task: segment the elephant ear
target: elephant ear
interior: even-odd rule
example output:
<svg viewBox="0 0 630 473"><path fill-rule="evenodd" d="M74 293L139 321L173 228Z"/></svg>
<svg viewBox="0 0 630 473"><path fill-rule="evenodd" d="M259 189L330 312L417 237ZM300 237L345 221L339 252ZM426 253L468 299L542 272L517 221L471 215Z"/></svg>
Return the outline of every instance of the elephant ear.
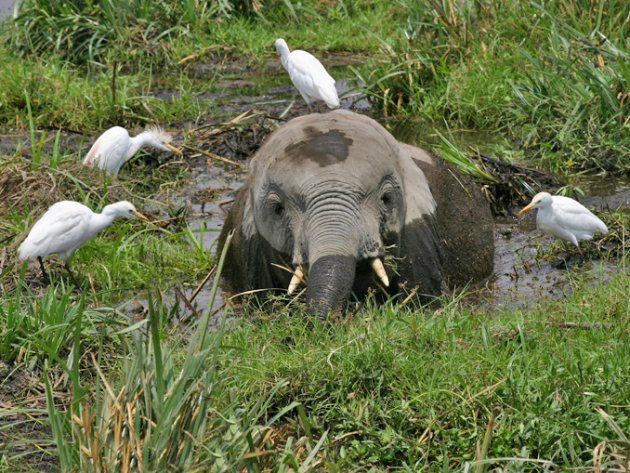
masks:
<svg viewBox="0 0 630 473"><path fill-rule="evenodd" d="M431 214L436 227L443 258L442 270L445 282L448 287L460 286L486 278L492 272L494 256L494 224L489 205L476 184L444 160L416 147L400 143L401 154L407 156L424 175L434 199L435 207Z"/></svg>
<svg viewBox="0 0 630 473"><path fill-rule="evenodd" d="M400 239L400 254L403 258L397 266L399 277L398 284L408 291L416 290L421 300L425 301L442 293L443 287L443 273L442 269L444 258L440 242L436 219L437 204L432 195L428 180L414 160L406 147L401 146L399 156L399 163L403 180L406 210L404 224ZM424 153L419 148L409 147L419 152Z"/></svg>
<svg viewBox="0 0 630 473"><path fill-rule="evenodd" d="M229 292L236 293L257 289L270 289L287 288L291 277L289 273L275 265L289 267L285 259L266 242L257 231L254 220L251 198L250 186L248 181L239 191L226 219L218 241L218 249L219 255L224 247L228 233L233 232L232 240L227 252L222 274L224 284Z"/></svg>

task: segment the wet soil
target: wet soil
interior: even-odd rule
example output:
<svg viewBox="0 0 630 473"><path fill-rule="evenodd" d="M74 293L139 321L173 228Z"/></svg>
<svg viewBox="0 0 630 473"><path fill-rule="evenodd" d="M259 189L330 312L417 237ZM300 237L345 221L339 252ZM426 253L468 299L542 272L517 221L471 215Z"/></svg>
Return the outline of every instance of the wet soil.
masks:
<svg viewBox="0 0 630 473"><path fill-rule="evenodd" d="M218 91L199 95L217 100L217 106L210 114L194 121L170 124L167 129L175 134L175 142L184 143L184 154L181 158L148 151L124 167L122 172L135 173L138 167L168 167L171 162L177 167L180 158L188 170L186 184L154 196L163 206L146 209L155 218L173 219L172 215L164 215L164 207L186 209L185 222L195 233L201 246L212 253L230 202L246 178L248 161L268 134L291 118L309 113L309 109L291 85L277 61L271 61L264 68L252 67L250 73L243 78L243 64L237 65L227 62L219 67L226 76L241 74L238 78L225 79ZM494 272L478 299L489 305L519 305L533 295L554 298L564 294L568 286L567 272L540 258L540 248L554 243L551 239L535 235L534 213L516 217L517 210L529 200L533 192L557 189L561 184L555 177L538 170L478 154L476 159L497 181L481 184L496 217ZM612 183L608 180L595 179L591 182L585 181L591 191L580 200L589 207L608 209L630 206L630 184L622 181ZM427 147L427 130L422 130L410 121L395 122L388 118L387 126L398 139ZM355 91L353 82L340 79L338 83L342 97L342 107L373 115L369 102ZM27 156L30 151L30 137L23 134L0 134L0 154L14 154L17 148ZM92 139L76 133L63 133L60 138L61 149L75 148L81 157L90 146ZM201 311L207 304L210 284L206 284L198 293L190 305L181 303L182 310ZM347 72L343 67L357 58L332 57L338 69L332 74L341 79ZM191 65L192 74L202 77L208 73L211 62ZM158 89L154 94L156 98L169 99L180 92ZM199 283L176 288L189 299ZM52 150L54 134L49 131L43 150L48 153ZM471 144L476 144L484 138L472 133L468 138ZM167 298L183 301L174 288ZM603 272L615 270L613 263L605 263ZM598 262L579 266L583 269L598 267ZM219 297L212 306L216 309L221 308L222 301ZM261 92L253 95L241 95L242 90ZM260 82L271 84L266 89ZM130 311L137 310L133 303Z"/></svg>
<svg viewBox="0 0 630 473"><path fill-rule="evenodd" d="M269 133L289 119L310 112L275 61L261 70L253 66L244 79L242 65L223 64L221 72L240 76L226 79L219 91L204 93L200 97L216 100L218 106L206 116L194 121L170 124L167 129L175 134L175 144L185 144L183 158L149 151L123 167L121 173L141 172L148 168L166 172L184 162L187 169L187 182L172 189L150 189L158 204L146 204L154 219L173 219L165 209L185 209L182 223L194 230L200 246L213 254L217 239L231 201L245 179L249 159ZM555 265L556 255L546 250L553 244L551 238L539 236L535 229L534 213L517 217L517 211L531 195L526 188L552 191L560 185L551 175L491 158L480 158L497 180L487 194L496 216L494 273L483 286L474 290L466 301L490 309L501 307L524 307L544 299L561 298L572 289L572 272ZM212 277L208 282L198 281L174 287L162 295L168 304L179 304L179 314L174 322L193 320L208 306ZM10 373L0 364L0 407L15 405L18 399L30 398L44 402L40 383L25 371ZM628 181L606 182L599 179L588 183L589 195L580 199L585 205L597 209L630 208L630 185ZM40 205L45 206L65 195L64 187L75 185L56 173L33 185L32 191L41 193ZM0 177L0 218L4 203L11 201L16 205L24 205L18 197L24 190L23 174L19 173ZM617 270L613 259L606 262L594 259L579 262L575 267L593 281L606 279ZM0 133L0 155L12 156L18 148L26 157L30 151L30 137L23 133ZM352 81L339 80L342 94L342 107L368 114L374 113L366 99L352 91ZM64 132L60 140L61 149L76 149L78 158L85 153L94 139L80 134ZM0 442L33 437L51 438L50 432L38 432L42 424L35 422L14 432L0 431ZM388 127L399 139L422 146L424 142L401 123L394 125ZM141 297L126 304L126 312L136 320L146 314L146 301ZM212 326L220 323L223 300L220 294L212 303ZM195 75L216 73L209 62L190 65ZM93 172L84 168L78 162L70 170L88 183L94 176L80 174ZM344 66L354 58L337 58L339 69L332 69L335 77L344 77ZM167 100L180 92L165 89L154 91L155 97ZM0 259L0 273L5 266L6 255L15 253L14 243ZM273 75L270 87L260 87L264 75ZM50 467L50 457L36 461L45 471ZM262 93L245 95L241 91L262 88ZM44 144L44 151L50 154L53 144L52 139ZM55 136L49 131L47 137Z"/></svg>

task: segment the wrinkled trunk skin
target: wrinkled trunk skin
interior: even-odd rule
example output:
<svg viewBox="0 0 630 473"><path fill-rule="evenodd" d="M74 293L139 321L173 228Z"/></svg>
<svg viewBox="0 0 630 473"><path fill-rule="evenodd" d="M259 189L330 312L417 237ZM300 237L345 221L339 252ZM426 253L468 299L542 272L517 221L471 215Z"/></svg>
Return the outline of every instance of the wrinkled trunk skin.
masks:
<svg viewBox="0 0 630 473"><path fill-rule="evenodd" d="M306 295L307 303L307 312L322 319L326 318L329 313L334 313L342 310L350 296L354 280L356 268L356 259L350 256L340 256L335 255L322 257L309 267L308 284Z"/></svg>

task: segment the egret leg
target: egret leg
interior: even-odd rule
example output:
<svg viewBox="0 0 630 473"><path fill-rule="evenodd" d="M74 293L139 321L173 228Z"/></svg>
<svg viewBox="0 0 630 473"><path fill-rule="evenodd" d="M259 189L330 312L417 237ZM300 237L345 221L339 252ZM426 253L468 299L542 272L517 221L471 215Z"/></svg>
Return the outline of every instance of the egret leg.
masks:
<svg viewBox="0 0 630 473"><path fill-rule="evenodd" d="M66 260L65 263L65 267L69 274L73 282L77 288L81 288L74 276L69 266L68 260Z"/></svg>
<svg viewBox="0 0 630 473"><path fill-rule="evenodd" d="M568 254L573 254L576 250L578 254L583 257L584 255L583 251L582 250L579 245L579 240L576 245L570 246L568 242L564 240L565 248ZM575 250L571 250L574 246Z"/></svg>
<svg viewBox="0 0 630 473"><path fill-rule="evenodd" d="M37 257L39 262L43 277L46 281L46 284L50 285L51 280L49 275L46 271L44 266L43 261L41 256L39 256Z"/></svg>

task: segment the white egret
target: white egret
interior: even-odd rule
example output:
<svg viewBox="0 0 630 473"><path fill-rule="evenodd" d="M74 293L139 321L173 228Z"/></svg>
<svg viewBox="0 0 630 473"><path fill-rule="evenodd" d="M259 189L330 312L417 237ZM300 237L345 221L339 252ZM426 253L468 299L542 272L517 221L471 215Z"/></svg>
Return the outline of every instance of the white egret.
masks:
<svg viewBox="0 0 630 473"><path fill-rule="evenodd" d="M116 176L123 164L134 156L139 149L144 145L148 145L164 151L171 151L179 154L183 154L180 150L170 144L173 136L163 131L158 127L151 127L134 137L130 137L126 129L119 126L114 126L103 133L92 146L85 158L83 162L84 165L96 166L107 171Z"/></svg>
<svg viewBox="0 0 630 473"><path fill-rule="evenodd" d="M121 201L105 206L101 213L96 213L83 204L72 201L61 201L52 205L36 222L31 229L27 237L18 248L18 257L20 261L37 258L45 278L46 274L41 257L53 254L58 254L59 258L64 261L67 269L74 282L78 286L68 264L68 259L79 246L93 238L96 234L111 224L116 217L136 217L148 222L148 218L138 212L132 203Z"/></svg>
<svg viewBox="0 0 630 473"><path fill-rule="evenodd" d="M576 200L564 196L552 195L546 192L537 193L530 203L519 212L522 213L533 208L538 208L536 221L538 230L569 242L579 248L578 240L589 240L597 233L608 233L607 226L596 216Z"/></svg>
<svg viewBox="0 0 630 473"><path fill-rule="evenodd" d="M297 88L309 107L312 102L316 100L321 100L325 102L330 109L339 107L339 98L335 86L335 81L326 70L319 60L309 53L302 50L295 50L290 52L287 44L284 39L277 39L275 42L275 47L280 57L282 65L287 71L293 84Z"/></svg>

